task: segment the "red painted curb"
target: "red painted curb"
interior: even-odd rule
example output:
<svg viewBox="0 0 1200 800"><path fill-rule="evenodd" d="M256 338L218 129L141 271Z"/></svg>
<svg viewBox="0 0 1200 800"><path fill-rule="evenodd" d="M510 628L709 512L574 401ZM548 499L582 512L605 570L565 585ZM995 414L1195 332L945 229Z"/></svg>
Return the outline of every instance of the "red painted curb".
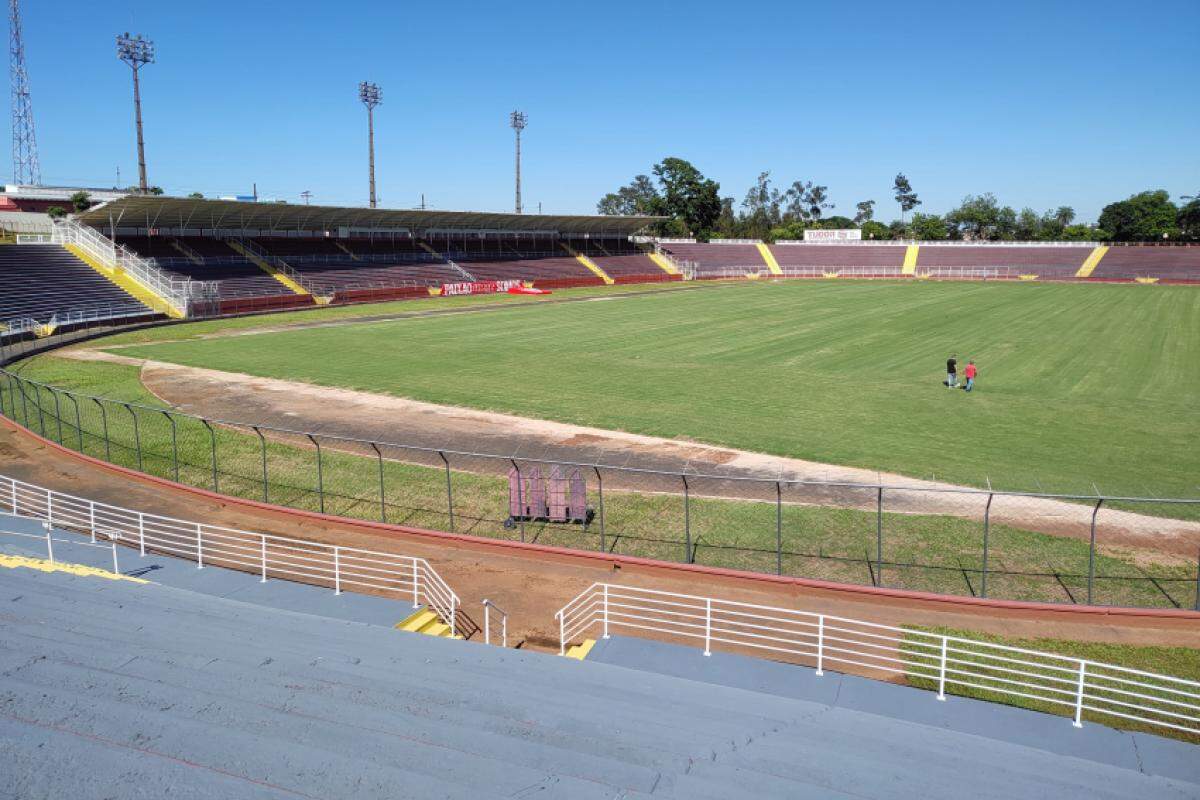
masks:
<svg viewBox="0 0 1200 800"><path fill-rule="evenodd" d="M488 548L549 554L606 563L648 567L656 569L822 590L859 596L865 599L891 598L995 610L1012 610L1138 618L1191 619L1200 620L1200 612L1184 609L1164 609L1071 605L965 597L912 590L864 586L797 577L772 575L724 568L664 561L640 557L607 554L554 546L509 541L356 519L302 510L230 496L186 485L117 465L72 450L27 429L7 417L0 417L6 426L48 447L103 470L133 479L218 502L281 515L354 527L387 533L424 537L449 542L460 542Z"/></svg>

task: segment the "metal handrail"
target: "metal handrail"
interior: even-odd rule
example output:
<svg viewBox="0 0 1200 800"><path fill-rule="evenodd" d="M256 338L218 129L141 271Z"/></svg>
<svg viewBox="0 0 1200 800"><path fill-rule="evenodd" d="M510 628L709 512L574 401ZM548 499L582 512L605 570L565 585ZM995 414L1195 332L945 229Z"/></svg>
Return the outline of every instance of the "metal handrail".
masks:
<svg viewBox="0 0 1200 800"><path fill-rule="evenodd" d="M154 264L104 236L96 230L68 219L54 221L53 240L56 244L75 245L107 267L125 272L132 279L157 296L161 297L177 312L186 313L190 281L174 278L165 273Z"/></svg>
<svg viewBox="0 0 1200 800"><path fill-rule="evenodd" d="M565 655L567 644L598 625L603 639L619 628L639 633L703 642L705 657L716 647L738 651L750 649L813 662L820 677L829 663L907 676L937 687L937 700L945 700L948 686L1037 701L1067 711L1076 727L1081 727L1084 711L1200 736L1200 682L1086 659L818 613L606 583L593 583L554 614L559 624L560 653Z"/></svg>
<svg viewBox="0 0 1200 800"><path fill-rule="evenodd" d="M424 558L316 542L242 530L137 511L68 494L0 475L0 505L13 517L36 519L49 526L89 533L94 544L96 537L117 538L125 546L137 547L141 556L153 550L196 562L198 570L215 563L259 574L264 583L269 577L330 585L336 594L367 590L410 599L414 608L424 603L434 610L455 634L457 612L460 602L457 594Z"/></svg>
<svg viewBox="0 0 1200 800"><path fill-rule="evenodd" d="M501 609L489 599L485 599L481 602L484 608L484 644L490 644L490 615L493 610L500 616L502 632L501 637L501 647L507 647L507 626L508 614Z"/></svg>

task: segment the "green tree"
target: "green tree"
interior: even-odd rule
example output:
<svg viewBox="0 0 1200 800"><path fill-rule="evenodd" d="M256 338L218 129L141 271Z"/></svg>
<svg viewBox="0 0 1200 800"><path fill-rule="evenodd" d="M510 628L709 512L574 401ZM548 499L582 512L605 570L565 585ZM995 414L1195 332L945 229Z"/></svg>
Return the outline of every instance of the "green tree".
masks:
<svg viewBox="0 0 1200 800"><path fill-rule="evenodd" d="M630 184L604 196L597 205L598 213L605 215L623 215L627 216L660 214L662 207L662 198L650 177L644 174L636 176Z"/></svg>
<svg viewBox="0 0 1200 800"><path fill-rule="evenodd" d="M1009 206L1001 207L993 194L986 193L978 196L969 195L965 197L961 205L946 214L945 219L955 233L966 239L987 240L1012 239L1018 232L1018 214Z"/></svg>
<svg viewBox="0 0 1200 800"><path fill-rule="evenodd" d="M854 220L842 215L836 215L827 217L815 222L813 226L824 229L853 229L858 227Z"/></svg>
<svg viewBox="0 0 1200 800"><path fill-rule="evenodd" d="M944 219L940 216L935 214L926 214L918 212L913 214L910 226L911 235L915 239L928 241L939 240L949 239L949 230Z"/></svg>
<svg viewBox="0 0 1200 800"><path fill-rule="evenodd" d="M894 181L893 189L895 198L901 209L901 221L902 225L904 221L904 215L921 203L917 195L913 190L909 179L902 173L898 173Z"/></svg>
<svg viewBox="0 0 1200 800"><path fill-rule="evenodd" d="M60 206L50 206L45 213L52 219L60 219L67 216L67 210Z"/></svg>
<svg viewBox="0 0 1200 800"><path fill-rule="evenodd" d="M1200 240L1200 196L1180 208L1177 217L1177 224L1181 237L1191 240Z"/></svg>
<svg viewBox="0 0 1200 800"><path fill-rule="evenodd" d="M854 218L855 225L860 225L873 220L875 200L865 200L856 204L856 208L857 212Z"/></svg>
<svg viewBox="0 0 1200 800"><path fill-rule="evenodd" d="M742 203L741 229L748 238L765 238L773 227L779 226L782 221L782 205L785 197L778 189L771 186L770 173L765 171L759 174L754 185L748 191Z"/></svg>
<svg viewBox="0 0 1200 800"><path fill-rule="evenodd" d="M204 199L203 193L199 192L193 192L188 195L188 199Z"/></svg>
<svg viewBox="0 0 1200 800"><path fill-rule="evenodd" d="M809 218L813 220L820 220L825 209L831 209L836 206L828 200L827 186L816 185L809 189L806 201Z"/></svg>
<svg viewBox="0 0 1200 800"><path fill-rule="evenodd" d="M1110 233L1112 238L1119 241L1151 241L1177 237L1179 233L1178 222L1179 210L1164 190L1145 191L1104 207L1098 221L1098 226Z"/></svg>
<svg viewBox="0 0 1200 800"><path fill-rule="evenodd" d="M85 211L93 205L87 192L80 190L71 195L70 202L75 212L78 213Z"/></svg>
<svg viewBox="0 0 1200 800"><path fill-rule="evenodd" d="M868 220L861 224L862 235L863 239L880 240L887 240L893 238L891 229L886 225L880 222L873 220Z"/></svg>
<svg viewBox="0 0 1200 800"><path fill-rule="evenodd" d="M664 212L681 223L693 235L703 238L711 234L721 214L722 202L719 193L719 184L705 177L699 170L686 160L670 156L654 166L653 173L660 181Z"/></svg>
<svg viewBox="0 0 1200 800"><path fill-rule="evenodd" d="M1083 224L1076 224L1064 227L1058 238L1067 241L1103 241L1113 238L1109 232Z"/></svg>

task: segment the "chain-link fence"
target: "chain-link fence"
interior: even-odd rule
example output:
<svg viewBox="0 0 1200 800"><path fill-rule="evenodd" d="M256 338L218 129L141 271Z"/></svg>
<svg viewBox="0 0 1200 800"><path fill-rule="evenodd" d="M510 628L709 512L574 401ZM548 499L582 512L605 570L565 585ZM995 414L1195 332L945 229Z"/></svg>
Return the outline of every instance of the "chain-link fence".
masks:
<svg viewBox="0 0 1200 800"><path fill-rule="evenodd" d="M170 410L71 392L0 370L0 413L31 430L76 451L149 474L228 495L327 514L472 535L757 572L974 597L1116 606L1200 608L1200 500L1056 494L961 488L921 480L908 485L865 484L762 476L709 465L708 471L672 472L521 456L474 453L203 418Z"/></svg>

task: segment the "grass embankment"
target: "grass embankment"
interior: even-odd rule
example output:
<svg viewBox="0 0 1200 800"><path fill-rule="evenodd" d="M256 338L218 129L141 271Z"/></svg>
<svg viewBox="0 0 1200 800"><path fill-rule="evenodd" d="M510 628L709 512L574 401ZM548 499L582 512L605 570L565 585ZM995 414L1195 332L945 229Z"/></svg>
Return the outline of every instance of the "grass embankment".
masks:
<svg viewBox="0 0 1200 800"><path fill-rule="evenodd" d="M476 315L453 315L136 346L122 352L163 361L374 392L671 438L681 437L754 451L1003 489L1187 497L1199 494L1200 450L1194 446L1200 408L1200 294L1188 287L797 281L744 283L705 290L651 293L615 302L522 306ZM948 354L975 359L981 368L977 392L948 391L940 383ZM1146 509L1151 512L1200 518L1200 506Z"/></svg>
<svg viewBox="0 0 1200 800"><path fill-rule="evenodd" d="M1200 682L1200 650L1178 647L1148 646L1042 638L1022 639L940 627L919 627L921 631L1080 659ZM958 677L982 685L1005 686L1003 680L1030 680L1003 670L1036 671L1043 675L1062 678L1060 682L1044 682L1042 686L1061 689L1068 694L1058 695L1046 690L1034 691L1011 686L1007 688L1062 699L1058 703L1019 697L996 691L947 683L946 693L968 697L1069 717L1074 715L1074 699L1068 695L1076 690L1071 675L1060 670L1066 665L1062 660L1019 654L1007 654L1012 658L1046 666L1042 668L991 661L985 662L997 668L971 667L971 671L987 677ZM1085 710L1082 719L1126 730L1148 732L1199 743L1200 736ZM1174 693L1141 689L1103 678L1107 675L1133 680L1147 680L1138 676L1098 669L1092 670L1097 677L1096 685L1138 692L1170 701L1196 703ZM1090 694L1126 703L1147 702L1120 693L1088 688ZM936 691L937 681L909 674L905 677L910 685ZM1157 704L1150 701L1149 705L1176 713L1197 713L1165 703ZM1154 681L1160 685L1197 693L1197 688ZM915 643L928 640L922 637L910 637L907 646L923 652ZM1165 715L1158 718L1166 722L1188 726L1186 722ZM1116 706L1108 707L1137 716L1153 716ZM970 651L971 645L955 642L954 647ZM958 658L971 659L970 655L959 653ZM936 665L921 670L936 672ZM998 653L979 647L978 652Z"/></svg>
<svg viewBox="0 0 1200 800"><path fill-rule="evenodd" d="M383 448L383 492L386 505L381 504L379 466L369 449L357 454L331 449L326 441L321 462L325 512L402 524L450 530L443 469L397 462L403 454ZM981 525L960 518L884 513L884 585L963 595L980 593ZM787 495L781 512L784 574L862 584L879 581L875 560L876 515L870 512L796 504ZM991 526L988 596L1056 602L1082 602L1086 595L1087 543L998 525ZM311 510L321 508L315 452L307 441L266 440L267 480L264 494L261 444L252 430L215 427L218 470L215 486L223 493ZM774 504L693 498L690 507L690 532L697 563L767 572L776 569L776 508ZM604 548L612 552L678 561L686 558L683 497L670 495L606 491L604 499ZM1104 604L1189 607L1194 601L1194 568L1186 563L1164 562L1143 570L1129 553L1102 546L1097 563L1096 601ZM142 387L135 367L108 363L82 362L50 355L22 363L21 373L28 378L94 395L162 408L162 404ZM507 483L502 476L454 470L452 474L455 531L497 538L518 539L521 531L503 526L507 512ZM108 453L102 435L105 419L95 402L79 403L83 452L131 467L138 467L133 418L120 404L107 406ZM212 442L208 429L188 418L175 418L180 481L213 489ZM175 467L170 422L156 411L136 413L144 471L172 479ZM599 520L585 531L576 526L526 525L526 540L585 549L601 548ZM39 424L34 413L30 426L59 439L52 398L43 393L46 418ZM63 399L63 443L80 449L72 405ZM595 481L589 479L589 503L598 507ZM11 412L13 397L5 396L5 406Z"/></svg>

